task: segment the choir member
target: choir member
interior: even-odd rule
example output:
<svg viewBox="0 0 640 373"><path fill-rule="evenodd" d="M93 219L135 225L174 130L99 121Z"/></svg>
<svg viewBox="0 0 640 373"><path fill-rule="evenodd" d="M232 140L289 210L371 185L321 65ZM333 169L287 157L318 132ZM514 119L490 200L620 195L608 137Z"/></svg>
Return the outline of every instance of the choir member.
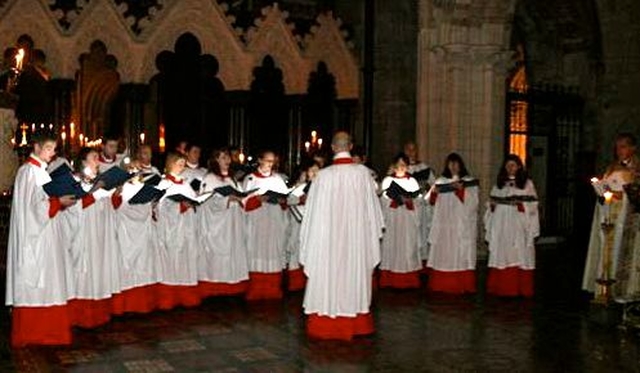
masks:
<svg viewBox="0 0 640 373"><path fill-rule="evenodd" d="M307 194L313 180L316 176L320 169L319 165L312 161L301 167L301 173L299 179L287 200L290 212L287 216L287 269L288 285L287 287L289 291L298 291L304 289L306 282L306 278L299 262L300 230L301 222L304 217Z"/></svg>
<svg viewBox="0 0 640 373"><path fill-rule="evenodd" d="M65 220L59 219L60 211L74 204L76 200L73 196L49 197L45 192L42 186L52 180L46 170L47 164L55 154L56 139L47 134L35 134L33 138L33 152L17 172L13 192L8 244L6 288L5 304L12 307L12 320L11 343L14 348L32 344L49 345L70 344L72 338L70 309L68 302L75 294L68 240L60 233Z"/></svg>
<svg viewBox="0 0 640 373"><path fill-rule="evenodd" d="M225 149L213 151L209 163L209 170L202 183L202 192L211 192L215 194L199 208L200 241L203 249L199 263L199 284L200 292L203 297L222 295L236 295L244 293L248 287L249 273L248 260L245 239L244 215L241 196L237 194L228 194L215 190L221 188L230 187L232 191L240 191L241 187L232 174L230 153Z"/></svg>
<svg viewBox="0 0 640 373"><path fill-rule="evenodd" d="M140 145L136 151L135 158L132 163L132 167L134 167L144 175L161 175L160 171L152 164L152 159L153 153L152 149L150 145Z"/></svg>
<svg viewBox="0 0 640 373"><path fill-rule="evenodd" d="M334 153L333 164L319 172L310 189L306 204L306 212L302 223L300 237L300 261L308 278L303 306L307 318L307 333L311 338L349 340L355 336L374 333L373 317L370 310L373 271L380 260L380 240L384 226L383 217L376 191L376 186L366 166L354 164L350 151L352 147L350 136L344 132L339 132L333 137L331 146Z"/></svg>
<svg viewBox="0 0 640 373"><path fill-rule="evenodd" d="M187 150L188 142L184 140L180 140L175 147L174 151L179 154L186 156L187 152Z"/></svg>
<svg viewBox="0 0 640 373"><path fill-rule="evenodd" d="M429 241L430 247L427 265L429 275L428 282L428 288L432 291L458 294L465 293L472 293L476 291L476 279L475 275L476 259L477 235L478 193L477 181L469 175L462 159L459 154L453 153L446 158L444 170L427 195L429 201L434 207L432 226L429 235Z"/></svg>
<svg viewBox="0 0 640 373"><path fill-rule="evenodd" d="M408 174L409 157L402 153L394 157L392 166L393 174L384 178L381 185L382 194L380 199L385 221L386 230L382 242L379 285L383 288L420 288L420 272L422 268L422 262L420 254L420 211L421 207L419 198L420 188L418 182Z"/></svg>
<svg viewBox="0 0 640 373"><path fill-rule="evenodd" d="M637 246L635 236L638 217L630 202L629 195L625 192L625 188L640 180L640 162L636 154L637 139L632 134L622 133L617 136L615 143L615 150L616 160L608 166L603 177L593 183L599 197L595 207L582 285L583 289L592 293L598 291L596 283L598 279L616 279L616 285L614 289L616 299L623 302L632 298L640 299L640 271L632 267L640 267L635 248ZM604 249L606 239L601 226L605 221L613 224L612 239L612 246L607 259ZM611 192L613 197L609 204L605 203L603 195L605 191Z"/></svg>
<svg viewBox="0 0 640 373"><path fill-rule="evenodd" d="M201 149L199 145L193 144L188 144L186 148L186 161L184 170L181 175L185 180L186 183L191 185L194 180L197 180L197 184L192 185L193 189L199 192L201 182L207 172L206 168L200 166Z"/></svg>
<svg viewBox="0 0 640 373"><path fill-rule="evenodd" d="M533 183L528 177L521 159L516 155L512 154L507 156L497 176L497 182L491 191L489 205L484 216L485 238L489 245L489 254L487 288L487 293L500 296L517 296L532 297L534 289L535 251L534 240L540 233L537 194Z"/></svg>
<svg viewBox="0 0 640 373"><path fill-rule="evenodd" d="M251 196L245 200L246 222L246 239L249 258L250 282L246 298L250 300L267 299L278 299L282 297L282 272L285 265L286 225L286 201L277 195L270 196L269 191L284 195L288 192L285 182L272 170L275 160L275 154L270 151L265 151L258 157L258 167L256 171L246 177L244 183L244 190L248 191L258 188L257 194Z"/></svg>
<svg viewBox="0 0 640 373"><path fill-rule="evenodd" d="M140 178L134 178L122 186L122 193L113 197L112 202L116 212L116 222L117 242L122 258L121 274L122 292L114 297L118 305L119 313L129 312L144 313L153 311L157 305L156 294L159 288L156 284L162 280L163 256L160 251L156 224L154 220L156 204L155 200L144 203L132 203L132 199L141 191L144 185ZM159 175L159 171L151 163L151 148L147 145L141 145L138 149L132 166L142 171L141 178L146 178L148 174Z"/></svg>
<svg viewBox="0 0 640 373"><path fill-rule="evenodd" d="M418 155L418 148L415 142L409 141L404 146L404 152L409 159L408 171L418 182L422 191L426 193L435 182L435 174L432 168L425 163L419 160ZM423 199L419 203L420 207L420 227L421 241L420 254L424 265L426 266L426 262L428 258L428 237L431 225L433 214L433 207Z"/></svg>
<svg viewBox="0 0 640 373"><path fill-rule="evenodd" d="M170 309L180 305L187 307L199 305L201 300L198 290L198 260L200 253L200 249L196 232L197 220L194 206L188 202L182 201L178 202L168 197L180 195L195 199L196 194L181 175L186 165L186 157L177 153L167 154L165 175L158 188L166 190L165 194L160 200L157 207L157 231L158 235L162 268L162 279L158 294L158 307L162 309Z"/></svg>
<svg viewBox="0 0 640 373"><path fill-rule="evenodd" d="M114 136L105 136L104 141L102 145L102 151L99 156L99 172L103 173L113 167L119 166L124 157L124 154L118 154L119 138Z"/></svg>
<svg viewBox="0 0 640 373"><path fill-rule="evenodd" d="M378 173L369 165L368 158L365 151L364 147L360 146L354 146L350 152L353 160L356 164L360 164L366 166L369 170L371 176L377 183L379 180Z"/></svg>
<svg viewBox="0 0 640 373"><path fill-rule="evenodd" d="M74 314L74 323L79 326L89 328L98 326L109 321L112 314L112 295L121 291L120 275L121 269L121 257L116 237L115 220L111 203L111 197L115 190L108 191L102 188L100 182L94 184L99 169L98 152L91 148L82 148L79 153L75 162L76 176L82 187L87 193L77 205L71 210L78 220L78 225L72 245L72 255L76 296L72 302Z"/></svg>

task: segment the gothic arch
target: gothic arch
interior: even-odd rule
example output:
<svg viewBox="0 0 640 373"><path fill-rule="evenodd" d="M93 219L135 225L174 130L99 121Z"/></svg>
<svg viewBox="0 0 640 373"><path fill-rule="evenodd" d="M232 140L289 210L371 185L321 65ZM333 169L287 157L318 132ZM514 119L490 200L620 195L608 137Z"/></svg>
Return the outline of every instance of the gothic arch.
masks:
<svg viewBox="0 0 640 373"><path fill-rule="evenodd" d="M34 41L36 48L43 50L47 56L47 66L54 75L60 74L64 68L64 60L65 56L59 42L58 32L52 22L47 22L49 17L38 0L23 0L10 5L4 5L9 7L4 15L0 24L0 45L4 48L12 46L20 35L25 34L29 34Z"/></svg>
<svg viewBox="0 0 640 373"><path fill-rule="evenodd" d="M216 2L206 2L194 0L182 0L168 10L150 37L146 45L141 67L137 75L139 81L149 81L153 75L157 73L155 62L156 55L163 50L173 50L173 46L180 35L190 33L198 38L202 46L202 53L215 55L220 65L219 77L227 89L232 90L248 89L251 77L250 72L251 61L244 51L244 47L227 21L225 13Z"/></svg>
<svg viewBox="0 0 640 373"><path fill-rule="evenodd" d="M252 55L254 66L260 65L266 55L271 55L282 70L286 94L302 94L306 91L308 75L310 71L310 66L303 58L300 48L291 30L292 26L286 23L288 13L281 11L275 2L273 6L267 7L262 10L263 17L256 20L256 26L251 28L247 33L247 49Z"/></svg>
<svg viewBox="0 0 640 373"><path fill-rule="evenodd" d="M122 82L130 82L135 81L135 76L136 66L139 60L137 57L139 53L135 45L130 41L128 33L115 9L111 5L106 2L100 2L86 11L92 13L85 16L87 18L91 17L92 22L85 22L77 28L77 32L73 37L73 41L69 48L64 71L63 76L68 77L73 77L79 66L77 58L88 50L91 44L98 38L105 44L109 51L109 53L114 55L118 61L118 69Z"/></svg>
<svg viewBox="0 0 640 373"><path fill-rule="evenodd" d="M321 61L325 62L329 69L336 79L336 86L338 98L357 98L359 95L359 76L358 65L348 45L344 39L343 33L340 29L341 21L337 19L330 13L326 13L317 17L317 26L312 27L311 32L305 40L305 46L304 53L305 57L313 68Z"/></svg>

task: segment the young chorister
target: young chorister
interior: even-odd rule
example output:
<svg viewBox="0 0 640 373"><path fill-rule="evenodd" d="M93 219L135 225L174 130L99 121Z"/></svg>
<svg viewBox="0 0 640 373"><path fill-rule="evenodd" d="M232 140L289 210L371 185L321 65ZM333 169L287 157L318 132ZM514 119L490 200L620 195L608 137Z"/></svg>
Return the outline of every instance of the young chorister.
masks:
<svg viewBox="0 0 640 373"><path fill-rule="evenodd" d="M99 165L99 172L102 173L108 170L113 167L119 166L124 158L124 154L118 154L119 138L115 136L105 136L104 141L102 145L102 150L100 154L98 159Z"/></svg>
<svg viewBox="0 0 640 373"><path fill-rule="evenodd" d="M190 143L186 145L185 153L186 160L184 169L181 175L187 184L191 185L194 190L199 191L201 182L207 172L206 168L200 166L201 148L196 144ZM196 181L194 184L194 180Z"/></svg>
<svg viewBox="0 0 640 373"><path fill-rule="evenodd" d="M73 196L49 197L42 186L52 180L46 170L47 164L55 154L56 139L45 134L35 134L33 144L33 152L17 172L13 193L8 244L6 290L6 305L13 307L12 314L11 346L18 347L32 344L47 345L71 344L71 321L68 300L73 298L75 292L68 241L60 233L63 220L58 218L62 209L73 205L76 201Z"/></svg>
<svg viewBox="0 0 640 373"><path fill-rule="evenodd" d="M312 161L302 166L300 177L297 183L287 199L287 203L289 207L289 212L287 215L287 242L286 244L288 288L289 291L298 291L304 289L306 282L306 277L302 268L299 262L299 248L300 244L299 240L301 223L304 216L307 194L312 181L320 170L319 165Z"/></svg>
<svg viewBox="0 0 640 373"><path fill-rule="evenodd" d="M160 251L156 224L154 220L154 210L157 201L156 197L147 201L143 199L137 200L139 193L143 193L143 189L152 185L145 186L145 180L154 175L159 175L159 171L151 164L151 148L147 145L141 145L136 152L136 157L131 164L130 171L139 172L138 176L125 183L122 187L122 192L112 198L113 205L116 212L116 227L118 247L122 256L121 277L122 292L115 297L119 307L119 312L126 312L145 313L153 311L157 305L156 293L160 287L156 285L162 280L163 256Z"/></svg>
<svg viewBox="0 0 640 373"><path fill-rule="evenodd" d="M282 297L282 271L285 265L286 223L286 201L287 187L283 179L272 171L276 155L270 151L264 151L258 158L258 167L256 171L246 177L244 181L244 190L249 191L258 188L256 192L245 200L244 205L246 213L246 239L249 258L250 282L246 298L250 300L267 299L278 299Z"/></svg>
<svg viewBox="0 0 640 373"><path fill-rule="evenodd" d="M532 181L528 178L522 161L518 156L512 154L506 158L499 172L496 184L491 191L489 205L484 217L484 222L486 234L485 239L489 244L489 270L487 284L487 293L500 296L519 296L532 297L534 290L534 283L535 255L534 240L539 234L539 226L538 205L536 191Z"/></svg>
<svg viewBox="0 0 640 373"><path fill-rule="evenodd" d="M200 248L196 232L198 222L196 218L195 206L185 200L178 201L173 197L177 196L196 197L196 193L181 175L185 167L186 161L185 157L177 153L169 153L166 159L166 172L163 179L158 187L167 191L157 204L157 229L162 267L162 279L158 294L158 308L163 309L170 309L180 305L187 307L199 305L201 300L198 290L198 261L200 253Z"/></svg>
<svg viewBox="0 0 640 373"><path fill-rule="evenodd" d="M477 230L478 194L478 182L469 175L462 159L459 154L453 153L446 158L444 170L427 195L428 202L434 206L432 225L429 236L430 247L427 265L429 275L428 280L428 288L432 291L458 294L465 293L472 293L476 291L476 279L475 275L476 261Z"/></svg>
<svg viewBox="0 0 640 373"><path fill-rule="evenodd" d="M392 169L393 174L384 178L381 185L381 204L385 222L386 230L382 240L380 270L380 287L397 288L420 288L420 273L422 269L422 262L420 254L420 188L418 182L408 174L409 159L403 152L393 159Z"/></svg>
<svg viewBox="0 0 640 373"><path fill-rule="evenodd" d="M229 151L224 148L213 152L209 161L209 170L202 182L202 191L215 193L212 197L200 206L198 212L198 223L200 227L200 243L203 249L199 263L199 289L202 297L225 295L236 295L245 293L248 287L249 273L247 251L245 241L245 231L244 216L241 191L241 186L234 177L231 168L231 157Z"/></svg>
<svg viewBox="0 0 640 373"><path fill-rule="evenodd" d="M112 296L121 290L120 276L121 272L121 257L116 237L115 222L111 201L111 197L115 190L104 190L100 181L94 182L98 175L99 161L99 153L93 148L82 148L79 153L75 162L76 172L76 177L87 194L68 212L76 215L78 227L72 245L72 253L74 280L76 285L76 299L72 300L74 315L74 323L79 326L89 328L98 326L109 321L112 314Z"/></svg>

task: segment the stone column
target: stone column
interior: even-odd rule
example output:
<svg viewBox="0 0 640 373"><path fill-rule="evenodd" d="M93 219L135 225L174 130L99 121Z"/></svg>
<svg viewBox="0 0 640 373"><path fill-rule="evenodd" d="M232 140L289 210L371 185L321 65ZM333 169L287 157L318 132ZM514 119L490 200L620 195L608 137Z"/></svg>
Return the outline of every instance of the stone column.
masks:
<svg viewBox="0 0 640 373"><path fill-rule="evenodd" d="M130 83L120 85L121 94L125 103L125 118L123 138L127 147L132 153L137 147L140 140L138 136L143 131L145 131L145 143L150 144L157 144L157 126L151 126L145 129L144 114L144 107L149 95L149 88L148 84Z"/></svg>
<svg viewBox="0 0 640 373"><path fill-rule="evenodd" d="M0 193L10 189L13 185L15 175L18 165L18 157L13 147L11 140L14 136L18 123L13 109L7 108L0 108Z"/></svg>

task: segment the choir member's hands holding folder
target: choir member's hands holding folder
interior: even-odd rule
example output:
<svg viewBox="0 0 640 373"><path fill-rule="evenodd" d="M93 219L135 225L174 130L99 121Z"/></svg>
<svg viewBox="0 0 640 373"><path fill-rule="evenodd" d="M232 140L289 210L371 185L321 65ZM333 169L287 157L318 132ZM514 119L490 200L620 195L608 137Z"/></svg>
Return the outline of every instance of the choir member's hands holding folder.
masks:
<svg viewBox="0 0 640 373"><path fill-rule="evenodd" d="M393 181L386 190L386 195L395 202L399 205L403 205L407 200L411 200L418 197L420 194L420 190L418 190L411 192L408 191L403 188L397 183Z"/></svg>
<svg viewBox="0 0 640 373"><path fill-rule="evenodd" d="M78 199L87 194L83 189L80 182L73 177L73 172L69 166L64 164L52 171L50 175L51 179L49 183L43 185L45 192L51 197L68 197L65 201L72 198Z"/></svg>
<svg viewBox="0 0 640 373"><path fill-rule="evenodd" d="M94 181L94 185L90 192L100 189L110 190L121 186L135 176L135 174L130 173L119 167L113 167L98 176Z"/></svg>

